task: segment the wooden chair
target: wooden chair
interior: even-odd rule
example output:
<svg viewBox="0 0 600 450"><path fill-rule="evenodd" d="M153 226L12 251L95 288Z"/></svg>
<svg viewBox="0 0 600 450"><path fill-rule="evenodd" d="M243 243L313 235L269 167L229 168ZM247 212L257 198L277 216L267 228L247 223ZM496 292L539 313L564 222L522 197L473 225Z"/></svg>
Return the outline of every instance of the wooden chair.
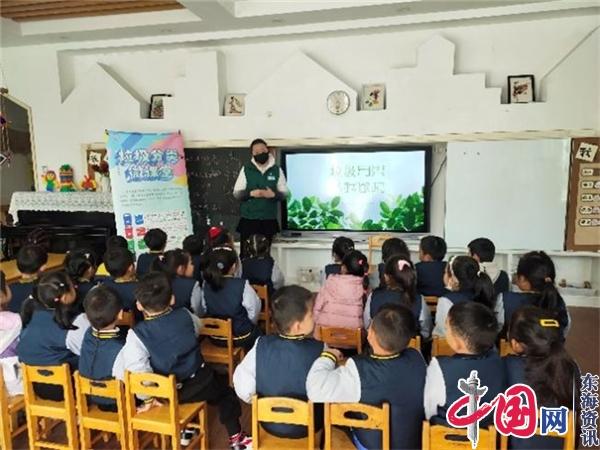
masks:
<svg viewBox="0 0 600 450"><path fill-rule="evenodd" d="M509 355L514 354L514 352L510 343L510 342L505 339L501 338L503 339L500 339L499 348L499 352L502 357Z"/></svg>
<svg viewBox="0 0 600 450"><path fill-rule="evenodd" d="M265 285L251 285L256 292L261 301L262 305L261 311L259 315L259 323L263 322L265 334L271 334L271 318L270 301L268 291L268 287Z"/></svg>
<svg viewBox="0 0 600 450"><path fill-rule="evenodd" d="M392 238L392 235L385 235L382 234L378 235L369 236L368 241L368 257L369 267L377 267L377 264L373 264L373 250L377 249L381 249L384 242L388 239Z"/></svg>
<svg viewBox="0 0 600 450"><path fill-rule="evenodd" d="M415 336L409 341L408 348L413 348L419 351L420 353L421 349L421 337L422 336L419 335Z"/></svg>
<svg viewBox="0 0 600 450"><path fill-rule="evenodd" d="M29 445L31 449L36 449L41 447L57 449L74 450L79 449L77 429L76 409L71 376L69 365L65 363L60 366L30 366L23 364L23 374L25 405L28 427ZM67 444L61 444L45 440L46 433L40 432L38 419L51 419L65 422ZM41 399L34 393L34 383L41 383L63 387L64 401L56 401Z"/></svg>
<svg viewBox="0 0 600 450"><path fill-rule="evenodd" d="M434 296L424 296L425 303L426 303L432 313L435 313L437 309L437 305L439 298L440 297Z"/></svg>
<svg viewBox="0 0 600 450"><path fill-rule="evenodd" d="M314 450L316 441L314 419L314 411L312 403L290 398L278 397L269 397L259 398L255 395L252 400L252 427L253 449L271 450L290 449L297 449L304 448L310 450ZM291 439L277 437L270 434L260 426L259 422L265 422L306 426L308 429L307 437L299 439Z"/></svg>
<svg viewBox="0 0 600 450"><path fill-rule="evenodd" d="M569 409L567 421L568 427L566 435L561 435L553 431L548 432L546 436L551 436L559 438L563 440L563 450L575 450L575 430L573 426L574 422L573 411ZM508 436L500 435L500 450L508 450ZM541 436L541 431L539 426L537 426L535 434L537 436ZM538 412L538 417L540 417L539 410Z"/></svg>
<svg viewBox="0 0 600 450"><path fill-rule="evenodd" d="M424 421L422 431L422 450L473 450L471 443L467 437L467 430L454 428L441 425L430 425L429 421ZM479 438L476 450L496 450L496 438L497 432L493 425L485 429L479 429Z"/></svg>
<svg viewBox="0 0 600 450"><path fill-rule="evenodd" d="M354 449L355 447L345 432L334 426L379 430L382 432L382 450L390 450L390 417L389 404L385 403L380 407L372 406L359 403L332 403L325 405L325 450L329 450ZM361 413L363 418L348 417L353 413Z"/></svg>
<svg viewBox="0 0 600 450"><path fill-rule="evenodd" d="M25 407L25 403L23 395L9 396L4 383L3 371L0 365L0 445L3 450L12 450L12 439L23 432L27 430L27 424L17 425L16 416L19 411L24 411Z"/></svg>
<svg viewBox="0 0 600 450"><path fill-rule="evenodd" d="M431 356L451 356L455 354L454 350L450 347L446 339L438 336L433 336L432 343L432 347Z"/></svg>
<svg viewBox="0 0 600 450"><path fill-rule="evenodd" d="M137 373L125 372L125 390L126 420L129 426L128 439L128 449L133 450L141 448L138 432L144 432L160 434L163 438L163 450L166 446L165 438L169 436L171 443L171 448L175 450L181 450L180 437L181 430L188 428L197 429L198 433L186 448L196 448L200 443L200 450L208 450L207 413L207 406L205 402L185 404L179 405L174 374L167 377L151 373ZM138 413L136 407L136 395L143 397L150 397L161 401L165 400L169 403L154 407L144 412Z"/></svg>
<svg viewBox="0 0 600 450"><path fill-rule="evenodd" d="M122 450L127 450L128 446L126 417L123 384L118 380L107 380L99 381L91 380L80 375L79 372L75 372L74 377L76 389L76 397L79 416L79 427L81 443L81 449L86 450L93 448L92 446L97 440L92 441L91 436L91 430L96 430L104 432L96 437L108 436L104 433L112 433L115 434ZM92 395L114 399L117 407L117 412L108 412L100 410L97 405L89 404L87 397Z"/></svg>
<svg viewBox="0 0 600 450"><path fill-rule="evenodd" d="M235 368L244 357L244 352L242 348L234 347L233 341L232 324L231 318L226 320L211 318L202 318L202 327L200 331L200 335L221 339L228 344L226 347L219 347L206 338L202 340L200 347L204 360L209 363L220 364L227 364L229 381L230 386L233 386L233 373Z"/></svg>
<svg viewBox="0 0 600 450"><path fill-rule="evenodd" d="M126 326L132 329L135 325L135 315L133 311L123 311L123 315L121 319L117 322L116 326Z"/></svg>
<svg viewBox="0 0 600 450"><path fill-rule="evenodd" d="M363 337L361 328L349 328L335 327L317 326L316 335L323 342L334 348L351 349L356 349L359 355L362 353L363 346L362 345Z"/></svg>

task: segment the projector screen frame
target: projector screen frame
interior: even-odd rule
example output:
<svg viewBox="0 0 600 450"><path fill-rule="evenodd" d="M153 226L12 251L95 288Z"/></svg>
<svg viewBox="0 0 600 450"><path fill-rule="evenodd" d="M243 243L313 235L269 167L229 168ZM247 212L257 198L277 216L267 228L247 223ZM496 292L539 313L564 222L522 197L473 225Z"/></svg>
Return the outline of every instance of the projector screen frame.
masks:
<svg viewBox="0 0 600 450"><path fill-rule="evenodd" d="M408 236L416 236L429 233L431 220L431 202L432 156L434 145L420 144L416 145L404 144L391 144L387 145L341 145L318 147L311 146L303 147L277 147L281 167L287 178L287 155L302 154L345 153L370 153L386 151L391 152L408 152L417 151L425 153L423 198L424 202L424 223L422 229L414 231L386 230L328 229L300 229L288 227L287 198L281 203L280 214L281 227L283 236L316 235L334 235L342 233L352 233L356 235L383 234L400 234Z"/></svg>

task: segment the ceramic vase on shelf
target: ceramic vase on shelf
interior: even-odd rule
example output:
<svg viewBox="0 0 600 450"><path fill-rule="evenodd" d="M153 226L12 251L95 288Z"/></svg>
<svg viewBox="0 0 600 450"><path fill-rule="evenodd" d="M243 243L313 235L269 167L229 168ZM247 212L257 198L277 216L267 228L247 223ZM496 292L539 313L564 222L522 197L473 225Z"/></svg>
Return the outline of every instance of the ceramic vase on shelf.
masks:
<svg viewBox="0 0 600 450"><path fill-rule="evenodd" d="M103 192L111 192L111 190L110 177L102 175L100 180L101 190Z"/></svg>

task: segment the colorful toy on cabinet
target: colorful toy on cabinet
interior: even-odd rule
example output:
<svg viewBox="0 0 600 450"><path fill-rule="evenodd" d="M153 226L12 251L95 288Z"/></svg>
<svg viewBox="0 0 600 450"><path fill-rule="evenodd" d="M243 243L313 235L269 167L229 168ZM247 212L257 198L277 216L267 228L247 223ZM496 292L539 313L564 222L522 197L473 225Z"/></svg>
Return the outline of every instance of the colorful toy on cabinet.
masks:
<svg viewBox="0 0 600 450"><path fill-rule="evenodd" d="M55 190L58 186L58 182L55 171L46 169L41 177L43 181L45 184L45 190L49 192L54 192Z"/></svg>
<svg viewBox="0 0 600 450"><path fill-rule="evenodd" d="M95 192L97 188L97 184L96 181L90 178L89 175L84 175L84 177L80 184L80 186L81 190Z"/></svg>
<svg viewBox="0 0 600 450"><path fill-rule="evenodd" d="M60 167L59 171L60 185L60 192L72 192L77 190L75 185L73 181L73 169L69 164L65 164Z"/></svg>

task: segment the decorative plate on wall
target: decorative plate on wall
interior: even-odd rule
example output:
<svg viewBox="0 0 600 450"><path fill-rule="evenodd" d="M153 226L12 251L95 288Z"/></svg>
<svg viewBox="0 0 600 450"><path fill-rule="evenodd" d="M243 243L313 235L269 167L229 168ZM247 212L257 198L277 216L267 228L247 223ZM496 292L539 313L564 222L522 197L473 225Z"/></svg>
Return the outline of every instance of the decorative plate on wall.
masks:
<svg viewBox="0 0 600 450"><path fill-rule="evenodd" d="M327 107L329 111L333 114L340 115L346 112L350 105L350 99L349 94L341 90L337 90L330 93L327 98Z"/></svg>

